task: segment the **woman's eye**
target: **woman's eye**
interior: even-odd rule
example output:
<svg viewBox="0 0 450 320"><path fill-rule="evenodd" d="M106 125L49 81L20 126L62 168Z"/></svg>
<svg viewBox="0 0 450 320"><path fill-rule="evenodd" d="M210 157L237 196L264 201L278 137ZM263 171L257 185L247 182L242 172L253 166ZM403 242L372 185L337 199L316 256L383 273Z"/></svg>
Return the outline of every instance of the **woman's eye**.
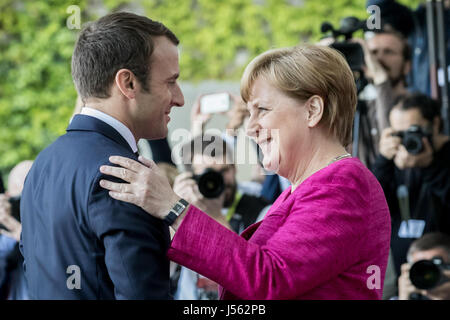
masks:
<svg viewBox="0 0 450 320"><path fill-rule="evenodd" d="M258 110L263 111L268 111L268 109L267 108L259 107L258 106Z"/></svg>

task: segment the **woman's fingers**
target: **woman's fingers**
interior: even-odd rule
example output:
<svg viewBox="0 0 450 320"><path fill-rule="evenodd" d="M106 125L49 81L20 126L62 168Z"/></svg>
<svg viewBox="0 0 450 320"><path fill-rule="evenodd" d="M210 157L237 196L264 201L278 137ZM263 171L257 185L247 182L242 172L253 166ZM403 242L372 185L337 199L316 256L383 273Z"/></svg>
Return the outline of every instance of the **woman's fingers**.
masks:
<svg viewBox="0 0 450 320"><path fill-rule="evenodd" d="M111 156L110 158L109 156L109 161L112 163L119 165L124 168L128 169L136 173L138 173L141 168L142 168L142 164L129 158L124 157L120 156Z"/></svg>
<svg viewBox="0 0 450 320"><path fill-rule="evenodd" d="M137 177L136 173L127 168L114 167L105 165L104 165L100 167L100 171L104 174L113 176L121 179L125 181L130 182L134 181L138 178Z"/></svg>
<svg viewBox="0 0 450 320"><path fill-rule="evenodd" d="M130 184L121 183L117 183L102 179L101 181L100 179L100 186L106 189L114 192L123 193L132 193L132 189Z"/></svg>
<svg viewBox="0 0 450 320"><path fill-rule="evenodd" d="M128 193L122 193L118 192L110 191L109 194L114 199L126 202L140 206L139 200L134 194Z"/></svg>
<svg viewBox="0 0 450 320"><path fill-rule="evenodd" d="M155 166L155 162L142 156L140 156L139 155L138 160L147 167L149 168L153 168Z"/></svg>

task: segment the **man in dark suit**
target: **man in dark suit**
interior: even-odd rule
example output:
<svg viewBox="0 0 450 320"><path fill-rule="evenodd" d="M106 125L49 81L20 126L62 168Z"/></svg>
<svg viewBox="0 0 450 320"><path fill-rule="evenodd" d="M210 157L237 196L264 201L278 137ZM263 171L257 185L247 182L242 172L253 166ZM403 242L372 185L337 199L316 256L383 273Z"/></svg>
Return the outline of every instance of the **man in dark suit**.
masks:
<svg viewBox="0 0 450 320"><path fill-rule="evenodd" d="M89 25L81 31L72 59L72 75L79 94L85 106L72 120L65 134L39 154L26 180L21 203L22 230L21 250L25 259L24 266L31 299L169 299L169 262L166 255L170 239L168 227L136 206L112 199L99 184L102 175L99 171L100 165L109 164L108 158L112 155L120 155L137 159L137 142L140 138L153 139L165 137L167 133L168 114L173 106L183 106L184 98L176 81L179 73L177 44L178 40L174 34L162 24L141 16L123 12L108 15Z"/></svg>

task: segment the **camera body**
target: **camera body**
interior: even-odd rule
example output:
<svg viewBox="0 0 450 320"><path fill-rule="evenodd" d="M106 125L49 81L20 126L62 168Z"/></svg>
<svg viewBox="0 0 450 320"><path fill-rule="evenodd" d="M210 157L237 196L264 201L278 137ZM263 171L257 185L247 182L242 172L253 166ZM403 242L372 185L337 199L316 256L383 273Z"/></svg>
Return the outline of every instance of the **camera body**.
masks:
<svg viewBox="0 0 450 320"><path fill-rule="evenodd" d="M445 276L443 272L445 270L450 270L450 265L443 262L442 258L436 257L430 260L422 260L418 261L411 266L409 273L410 279L414 286L419 289L428 290L436 287L440 285L445 282L450 281L450 279Z"/></svg>
<svg viewBox="0 0 450 320"><path fill-rule="evenodd" d="M225 184L223 176L221 173L211 168L206 168L202 173L198 175L194 175L193 178L197 183L199 188L200 193L206 198L216 198L220 196L225 189Z"/></svg>
<svg viewBox="0 0 450 320"><path fill-rule="evenodd" d="M20 222L20 199L21 199L20 195L15 197L10 197L9 200L8 200L11 206L11 214L16 220Z"/></svg>
<svg viewBox="0 0 450 320"><path fill-rule="evenodd" d="M363 49L359 43L345 41L343 42L335 42L331 44L331 47L337 50L343 54L351 70L361 72L363 71L363 66L365 65Z"/></svg>
<svg viewBox="0 0 450 320"><path fill-rule="evenodd" d="M422 140L425 136L431 144L432 136L429 132L425 132L420 126L416 125L411 125L407 130L398 132L392 135L402 138L402 143L405 147L409 153L416 155L420 153L424 150L424 144Z"/></svg>

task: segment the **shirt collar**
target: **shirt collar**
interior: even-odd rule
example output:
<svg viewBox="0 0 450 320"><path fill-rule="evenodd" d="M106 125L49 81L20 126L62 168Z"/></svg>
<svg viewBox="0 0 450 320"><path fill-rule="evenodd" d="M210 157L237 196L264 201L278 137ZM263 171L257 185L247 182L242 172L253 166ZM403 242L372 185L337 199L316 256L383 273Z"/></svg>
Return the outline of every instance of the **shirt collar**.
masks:
<svg viewBox="0 0 450 320"><path fill-rule="evenodd" d="M106 123L112 127L119 132L121 136L125 139L135 154L138 150L136 141L130 129L121 122L113 117L107 114L96 109L91 108L87 107L83 107L80 114L91 116L100 120Z"/></svg>

